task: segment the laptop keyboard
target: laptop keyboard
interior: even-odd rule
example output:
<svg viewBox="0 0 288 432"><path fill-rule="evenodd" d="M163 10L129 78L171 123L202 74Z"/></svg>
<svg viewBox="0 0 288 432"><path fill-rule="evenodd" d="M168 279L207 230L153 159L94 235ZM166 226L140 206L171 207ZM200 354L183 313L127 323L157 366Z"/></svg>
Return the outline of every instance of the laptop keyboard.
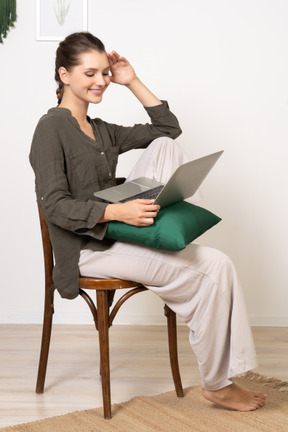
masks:
<svg viewBox="0 0 288 432"><path fill-rule="evenodd" d="M134 195L124 199L120 201L122 203L130 201L137 199L152 199L156 198L161 191L163 189L164 185L161 185L156 187L140 193Z"/></svg>

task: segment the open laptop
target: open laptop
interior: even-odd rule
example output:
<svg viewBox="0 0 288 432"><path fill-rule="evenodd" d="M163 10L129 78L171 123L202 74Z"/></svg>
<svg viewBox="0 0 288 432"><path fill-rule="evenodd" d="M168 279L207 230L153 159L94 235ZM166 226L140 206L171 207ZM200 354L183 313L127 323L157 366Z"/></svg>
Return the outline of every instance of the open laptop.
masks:
<svg viewBox="0 0 288 432"><path fill-rule="evenodd" d="M178 167L167 183L164 185L161 183L145 177L141 177L131 181L128 181L120 185L108 188L104 190L94 193L95 196L105 201L112 203L121 203L140 198L146 198L155 199L155 203L159 204L163 208L174 203L193 196L200 186L203 181L223 152L223 150L186 163Z"/></svg>

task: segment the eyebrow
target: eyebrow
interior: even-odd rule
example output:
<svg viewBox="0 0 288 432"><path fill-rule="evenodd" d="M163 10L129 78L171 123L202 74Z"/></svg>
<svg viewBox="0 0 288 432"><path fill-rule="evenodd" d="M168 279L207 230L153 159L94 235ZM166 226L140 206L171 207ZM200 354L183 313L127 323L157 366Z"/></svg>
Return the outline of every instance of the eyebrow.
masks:
<svg viewBox="0 0 288 432"><path fill-rule="evenodd" d="M85 68L84 71L89 71L87 70L97 72L99 69L91 67L87 67L89 68ZM110 69L110 65L108 66L107 67L102 70L105 71L109 69Z"/></svg>

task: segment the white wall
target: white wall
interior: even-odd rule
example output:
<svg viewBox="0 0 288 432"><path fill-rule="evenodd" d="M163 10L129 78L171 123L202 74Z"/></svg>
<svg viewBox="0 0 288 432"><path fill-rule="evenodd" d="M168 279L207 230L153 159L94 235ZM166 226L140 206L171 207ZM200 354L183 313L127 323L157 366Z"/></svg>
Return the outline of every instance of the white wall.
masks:
<svg viewBox="0 0 288 432"><path fill-rule="evenodd" d="M104 41L107 50L115 49L130 59L140 77L160 98L168 99L172 110L177 114L183 130L179 141L186 149L192 159L224 148L224 154L203 185L204 200L201 204L223 217L221 223L199 239L200 243L219 248L231 256L238 270L245 293L251 323L258 325L288 325L287 277L288 205L286 194L288 177L287 168L288 61L287 57L288 35L288 4L286 0L177 0L146 0L142 2L129 0L102 2L89 1L89 29ZM43 268L41 243L35 199L33 173L27 161L32 134L39 117L55 104L54 58L57 42L36 42L35 37L35 2L31 0L18 0L18 21L0 48L1 78L0 84L1 152L0 158L1 168L2 285L0 295L0 323L37 323L41 321L43 297ZM123 124L146 121L147 117L127 89L111 85L102 104L91 108L90 114ZM150 293L142 293L126 304L118 323L163 323L161 301ZM92 322L83 300L66 301L57 299L55 322ZM136 156L133 154L120 160L119 174L126 174Z"/></svg>

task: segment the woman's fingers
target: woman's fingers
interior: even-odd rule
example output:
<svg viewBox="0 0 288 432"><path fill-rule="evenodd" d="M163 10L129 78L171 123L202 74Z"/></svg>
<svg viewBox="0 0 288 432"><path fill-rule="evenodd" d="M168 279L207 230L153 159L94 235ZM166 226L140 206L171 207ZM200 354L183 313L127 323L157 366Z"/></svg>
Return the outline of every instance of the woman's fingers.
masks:
<svg viewBox="0 0 288 432"><path fill-rule="evenodd" d="M120 56L117 52L113 50L111 53L107 53L107 55L109 59L112 63L113 64L119 61L120 60Z"/></svg>
<svg viewBox="0 0 288 432"><path fill-rule="evenodd" d="M132 225L141 226L146 226L150 225L154 223L154 218L156 218L160 207L158 204L154 204L154 200L147 200L140 199L124 203L122 208L124 211L122 214L122 221Z"/></svg>

